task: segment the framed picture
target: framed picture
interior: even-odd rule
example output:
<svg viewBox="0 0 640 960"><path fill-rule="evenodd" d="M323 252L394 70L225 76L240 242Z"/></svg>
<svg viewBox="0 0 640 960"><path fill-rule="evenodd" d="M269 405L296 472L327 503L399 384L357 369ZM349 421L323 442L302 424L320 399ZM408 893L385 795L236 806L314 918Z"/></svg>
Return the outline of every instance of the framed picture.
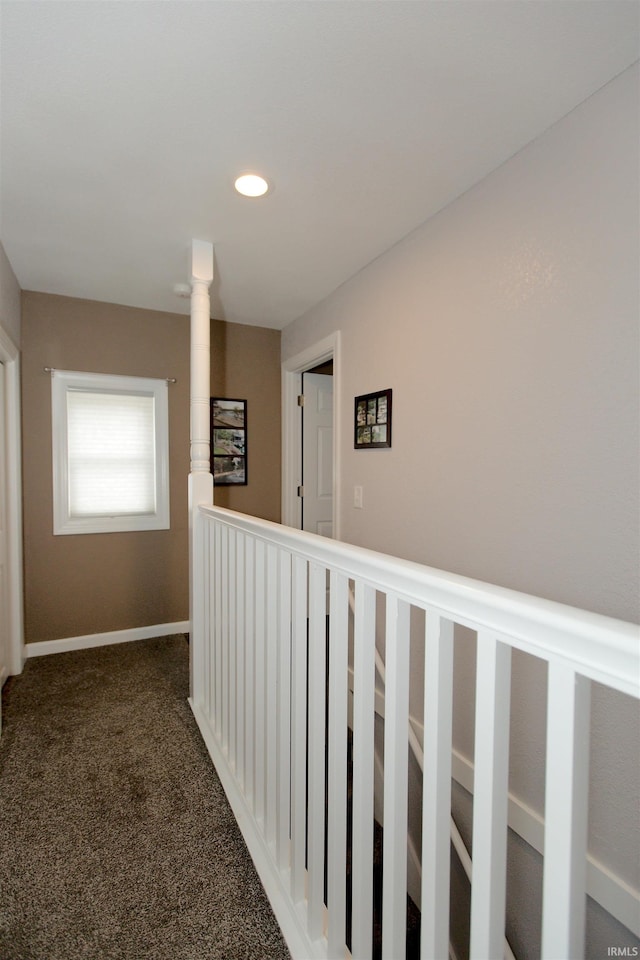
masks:
<svg viewBox="0 0 640 960"><path fill-rule="evenodd" d="M210 402L210 423L211 469L214 479L214 485L247 485L247 400L241 400L211 397Z"/></svg>
<svg viewBox="0 0 640 960"><path fill-rule="evenodd" d="M354 434L354 449L367 449L391 447L391 436L392 390L390 389L355 397Z"/></svg>

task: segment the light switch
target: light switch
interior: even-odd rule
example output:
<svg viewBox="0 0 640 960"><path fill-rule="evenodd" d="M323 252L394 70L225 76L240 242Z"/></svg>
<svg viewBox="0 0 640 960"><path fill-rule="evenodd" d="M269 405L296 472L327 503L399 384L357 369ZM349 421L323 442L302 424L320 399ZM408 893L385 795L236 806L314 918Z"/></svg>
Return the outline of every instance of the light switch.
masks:
<svg viewBox="0 0 640 960"><path fill-rule="evenodd" d="M363 508L363 486L354 486L354 508Z"/></svg>

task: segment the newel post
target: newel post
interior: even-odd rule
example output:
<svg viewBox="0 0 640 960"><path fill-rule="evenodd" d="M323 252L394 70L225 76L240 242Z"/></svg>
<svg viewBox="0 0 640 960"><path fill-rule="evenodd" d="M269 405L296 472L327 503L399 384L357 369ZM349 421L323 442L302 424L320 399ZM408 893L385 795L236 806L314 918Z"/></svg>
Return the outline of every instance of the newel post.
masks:
<svg viewBox="0 0 640 960"><path fill-rule="evenodd" d="M190 674L190 695L195 705L202 705L204 698L205 591L207 587L204 574L204 525L198 522L197 511L199 505L213 504L213 478L210 472L210 430L209 426L210 392L210 303L209 288L213 278L213 245L205 241L193 240L191 253L190 400L190 469L188 490L189 500Z"/></svg>

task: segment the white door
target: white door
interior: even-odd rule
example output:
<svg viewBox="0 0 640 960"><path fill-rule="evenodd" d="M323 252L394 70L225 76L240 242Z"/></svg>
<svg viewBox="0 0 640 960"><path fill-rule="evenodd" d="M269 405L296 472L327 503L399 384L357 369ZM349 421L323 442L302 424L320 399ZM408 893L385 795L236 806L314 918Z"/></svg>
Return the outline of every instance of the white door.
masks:
<svg viewBox="0 0 640 960"><path fill-rule="evenodd" d="M328 537L333 537L333 496L334 480L333 457L333 376L305 372L302 376L302 389L304 400L302 411L302 484L303 488L302 507L302 529Z"/></svg>
<svg viewBox="0 0 640 960"><path fill-rule="evenodd" d="M7 582L8 578L7 559L7 537L6 533L7 519L6 474L7 455L5 405L5 372L4 365L0 361L0 690L8 675L9 649L9 638L8 595ZM1 705L0 701L0 731L2 722Z"/></svg>

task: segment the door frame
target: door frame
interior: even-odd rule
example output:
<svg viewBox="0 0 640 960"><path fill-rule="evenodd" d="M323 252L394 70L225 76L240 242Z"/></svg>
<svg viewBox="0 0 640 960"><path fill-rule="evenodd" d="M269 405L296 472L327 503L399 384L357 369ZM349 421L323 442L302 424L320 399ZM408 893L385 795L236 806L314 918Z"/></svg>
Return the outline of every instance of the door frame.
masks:
<svg viewBox="0 0 640 960"><path fill-rule="evenodd" d="M21 436L20 397L20 352L4 329L0 325L0 359L5 367L5 379L4 404L6 421L5 426L5 449L0 454L6 465L6 488L7 574L7 587L9 611L9 632L8 671L11 676L21 673L24 664L23 569L22 528Z"/></svg>
<svg viewBox="0 0 640 960"><path fill-rule="evenodd" d="M301 392L302 373L332 359L334 383L333 396L333 539L340 539L340 415L341 404L340 387L340 331L337 331L322 340L310 346L300 353L282 362L282 524L301 529L301 502L296 490L301 482L301 421L297 399Z"/></svg>

